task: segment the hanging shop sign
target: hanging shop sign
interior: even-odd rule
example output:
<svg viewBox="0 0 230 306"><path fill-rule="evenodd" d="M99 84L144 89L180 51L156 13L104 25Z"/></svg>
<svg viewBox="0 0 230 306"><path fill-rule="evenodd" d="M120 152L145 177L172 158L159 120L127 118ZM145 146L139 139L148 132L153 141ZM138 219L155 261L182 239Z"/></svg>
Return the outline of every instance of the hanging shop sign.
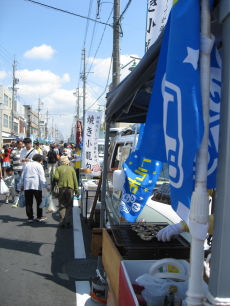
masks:
<svg viewBox="0 0 230 306"><path fill-rule="evenodd" d="M101 118L101 112L86 111L85 116L85 123L83 141L82 167L85 168L92 170L92 174L96 176L101 174L100 173L100 166L98 154L98 141L100 128Z"/></svg>
<svg viewBox="0 0 230 306"><path fill-rule="evenodd" d="M146 52L150 47L157 39L158 38L167 22L169 13L171 9L172 5L172 0L149 0L148 3L147 25L146 36Z"/></svg>
<svg viewBox="0 0 230 306"><path fill-rule="evenodd" d="M76 144L81 144L82 140L82 121L77 120L76 127Z"/></svg>

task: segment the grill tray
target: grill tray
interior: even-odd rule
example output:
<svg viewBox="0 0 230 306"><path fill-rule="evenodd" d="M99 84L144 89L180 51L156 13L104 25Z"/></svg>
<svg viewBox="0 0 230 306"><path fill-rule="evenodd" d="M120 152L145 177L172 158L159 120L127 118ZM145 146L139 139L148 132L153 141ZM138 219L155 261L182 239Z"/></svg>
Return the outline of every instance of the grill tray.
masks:
<svg viewBox="0 0 230 306"><path fill-rule="evenodd" d="M163 241L158 241L156 237L149 241L142 240L137 234L136 232L132 230L132 226L138 225L138 223L121 222L110 226L116 243L119 249L123 247L126 251L126 255L128 259L155 259L170 258L168 257L179 259L188 259L190 255L190 244L182 236L178 235L174 237L171 241L161 242ZM146 222L146 225L167 226L169 223L162 223Z"/></svg>

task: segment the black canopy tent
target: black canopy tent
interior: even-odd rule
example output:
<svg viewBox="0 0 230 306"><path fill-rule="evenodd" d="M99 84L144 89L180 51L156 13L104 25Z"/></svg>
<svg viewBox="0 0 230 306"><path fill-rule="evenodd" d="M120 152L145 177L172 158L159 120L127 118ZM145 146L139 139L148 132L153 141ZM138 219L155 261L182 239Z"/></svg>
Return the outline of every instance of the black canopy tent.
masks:
<svg viewBox="0 0 230 306"><path fill-rule="evenodd" d="M156 69L164 32L164 30L158 38L155 43L151 46L135 69L120 83L111 91L107 93L106 114L105 122L145 123L153 85ZM220 49L222 42L222 25L216 20L211 23L211 32L215 37L215 41Z"/></svg>
<svg viewBox="0 0 230 306"><path fill-rule="evenodd" d="M222 70L222 82L220 126L220 136L219 157L215 205L214 236L212 250L211 274L209 284L208 300L212 305L229 304L229 291L230 275L228 267L230 246L228 237L229 233L229 218L230 214L229 197L229 180L224 178L229 178L230 161L229 153L230 147L229 134L230 126L230 112L229 108L230 102L230 88L229 84L230 68L230 46L229 42L230 26L230 0L214 0L214 9L212 12L212 19L215 20L211 25L211 33L215 36L215 40L223 61ZM148 88L153 86L154 78L163 35L163 32L156 42L152 45L139 64L120 84L107 94L106 115L106 123L105 150L104 165L102 181L101 211L100 226L104 227L105 199L105 195L107 171L108 145L110 122L123 122L144 123L146 120L146 116L151 94Z"/></svg>
<svg viewBox="0 0 230 306"><path fill-rule="evenodd" d="M151 46L135 69L119 84L111 91L107 94L106 115L106 122L121 122L144 123L146 119L146 116L150 100L154 77L157 65L158 58L161 46L163 35L163 31L156 42Z"/></svg>

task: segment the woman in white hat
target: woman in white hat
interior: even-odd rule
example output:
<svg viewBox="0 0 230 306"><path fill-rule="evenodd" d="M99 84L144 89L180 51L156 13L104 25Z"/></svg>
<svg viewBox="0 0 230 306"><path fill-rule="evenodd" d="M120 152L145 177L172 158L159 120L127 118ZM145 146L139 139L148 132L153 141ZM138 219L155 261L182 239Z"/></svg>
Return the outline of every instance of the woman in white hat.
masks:
<svg viewBox="0 0 230 306"><path fill-rule="evenodd" d="M73 168L69 166L70 161L67 156L62 155L60 159L60 165L56 170L54 176L54 181L58 181L59 191L59 195L58 199L59 203L59 224L60 228L64 228L65 226L69 228L71 227L71 223L70 223L72 215L73 200L74 192L77 197L79 196L78 193L78 184L76 176L76 174Z"/></svg>

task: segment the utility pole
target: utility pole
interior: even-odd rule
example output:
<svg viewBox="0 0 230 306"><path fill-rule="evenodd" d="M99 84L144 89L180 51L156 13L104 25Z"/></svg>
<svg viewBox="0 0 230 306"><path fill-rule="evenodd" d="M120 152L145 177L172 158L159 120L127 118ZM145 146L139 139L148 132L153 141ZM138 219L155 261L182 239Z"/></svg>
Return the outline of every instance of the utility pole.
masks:
<svg viewBox="0 0 230 306"><path fill-rule="evenodd" d="M15 85L18 84L19 80L16 78L15 77L15 73L17 66L17 62L15 58L15 57L14 55L13 71L13 78L12 95L12 105L11 114L12 118L11 125L11 133L14 133L14 106L15 100L14 102L15 96L15 92L16 90Z"/></svg>
<svg viewBox="0 0 230 306"><path fill-rule="evenodd" d="M77 119L80 120L80 98L84 96L80 96L79 93L79 89L78 87L74 93L73 91L73 94L76 98L77 96L76 107Z"/></svg>
<svg viewBox="0 0 230 306"><path fill-rule="evenodd" d="M47 108L46 117L46 124L45 135L45 139L48 139L48 110Z"/></svg>
<svg viewBox="0 0 230 306"><path fill-rule="evenodd" d="M52 139L53 137L53 117L52 119Z"/></svg>
<svg viewBox="0 0 230 306"><path fill-rule="evenodd" d="M6 109L6 107L7 106L3 105L3 101L1 99L0 101L0 147L1 149L3 144L2 133L2 110Z"/></svg>
<svg viewBox="0 0 230 306"><path fill-rule="evenodd" d="M85 126L85 105L86 89L86 52L84 47L83 52L83 72L82 76L83 84L83 129Z"/></svg>
<svg viewBox="0 0 230 306"><path fill-rule="evenodd" d="M80 100L79 91L79 87L78 90L78 95L77 108L77 117L79 121L80 117L79 119L80 116L80 108L79 101L80 103L79 98Z"/></svg>
<svg viewBox="0 0 230 306"><path fill-rule="evenodd" d="M38 141L40 137L40 115L41 107L40 109L41 105L43 105L43 101L42 103L39 96L38 103Z"/></svg>
<svg viewBox="0 0 230 306"><path fill-rule="evenodd" d="M120 0L114 0L114 6L113 25L113 61L112 80L112 89L120 83L120 25L119 27L120 21Z"/></svg>

